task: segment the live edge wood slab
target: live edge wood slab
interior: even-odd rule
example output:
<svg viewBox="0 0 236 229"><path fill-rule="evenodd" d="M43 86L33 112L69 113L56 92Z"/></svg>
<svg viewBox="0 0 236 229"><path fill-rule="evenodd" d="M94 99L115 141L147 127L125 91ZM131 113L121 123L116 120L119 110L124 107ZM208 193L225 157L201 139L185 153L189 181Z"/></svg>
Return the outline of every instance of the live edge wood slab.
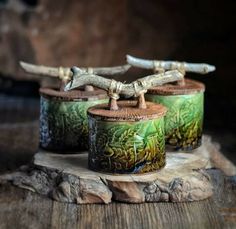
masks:
<svg viewBox="0 0 236 229"><path fill-rule="evenodd" d="M165 168L157 172L143 175L108 175L91 171L87 169L87 153L76 155L62 155L43 152L40 152L35 155L32 167L29 167L5 178L12 181L14 185L45 195L57 201L81 204L88 203L109 203L113 200L130 203L157 202L176 202L193 201L205 199L209 197L213 194L209 176L203 170L207 165L207 160L197 155L182 153L167 153L167 164Z"/></svg>
<svg viewBox="0 0 236 229"><path fill-rule="evenodd" d="M222 165L221 169L227 174L232 176L236 174L235 166L222 156L216 144L212 142L209 137L204 136L203 141L203 145L191 153L179 153L167 152L167 162L165 167L157 172L140 175L112 175L104 174L92 171L87 168L87 152L79 154L58 154L42 151L35 154L32 164L28 166L23 166L19 171L12 173L0 176L1 183L4 181L10 182L14 185L41 194L57 201L69 203L83 204L90 203L109 203L115 201L130 203L157 202L188 202L206 199L213 194L213 187L210 178L205 169L210 168L217 167L220 159Z"/></svg>

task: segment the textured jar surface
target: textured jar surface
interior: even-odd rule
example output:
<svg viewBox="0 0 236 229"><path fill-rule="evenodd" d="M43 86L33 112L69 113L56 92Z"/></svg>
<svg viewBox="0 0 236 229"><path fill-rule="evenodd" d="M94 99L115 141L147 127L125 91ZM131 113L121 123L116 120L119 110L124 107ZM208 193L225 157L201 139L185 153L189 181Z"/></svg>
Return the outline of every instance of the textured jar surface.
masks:
<svg viewBox="0 0 236 229"><path fill-rule="evenodd" d="M108 173L142 173L155 171L165 166L165 149L164 126L164 118L162 117L153 120L149 120L133 122L122 122L104 121L98 120L94 117L89 116L89 168L98 171Z"/></svg>
<svg viewBox="0 0 236 229"><path fill-rule="evenodd" d="M74 151L88 149L88 128L87 109L92 106L102 103L105 103L109 100L80 101L62 101L45 98L41 95L40 108L40 146L45 149L63 151Z"/></svg>
<svg viewBox="0 0 236 229"><path fill-rule="evenodd" d="M165 117L165 128L166 144L171 146L174 150L191 150L196 148L201 145L201 141L203 125L204 101L204 92L200 92L195 94L177 95L162 95L146 94L146 100L154 102L159 103L169 108Z"/></svg>

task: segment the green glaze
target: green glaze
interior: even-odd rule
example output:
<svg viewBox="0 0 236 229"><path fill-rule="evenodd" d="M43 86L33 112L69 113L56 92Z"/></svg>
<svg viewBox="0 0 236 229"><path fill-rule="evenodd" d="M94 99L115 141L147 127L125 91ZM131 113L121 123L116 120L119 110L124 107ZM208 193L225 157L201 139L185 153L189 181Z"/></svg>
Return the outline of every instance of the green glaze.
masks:
<svg viewBox="0 0 236 229"><path fill-rule="evenodd" d="M203 91L195 94L177 95L160 95L146 94L146 99L153 102L159 103L167 107L168 111L165 117L165 126L166 144L170 145L176 150L191 150L201 145L201 141L203 122L203 110L204 96Z"/></svg>
<svg viewBox="0 0 236 229"><path fill-rule="evenodd" d="M46 149L53 150L63 151L72 150L74 151L88 149L88 128L87 109L92 106L102 103L107 103L109 100L105 99L89 101L62 101L51 99L45 98L41 95L40 114L40 143L41 147Z"/></svg>
<svg viewBox="0 0 236 229"><path fill-rule="evenodd" d="M154 171L164 167L165 163L165 150L164 127L164 119L163 117L153 120L130 122L108 121L101 121L89 115L89 168L93 170L108 173L142 173Z"/></svg>

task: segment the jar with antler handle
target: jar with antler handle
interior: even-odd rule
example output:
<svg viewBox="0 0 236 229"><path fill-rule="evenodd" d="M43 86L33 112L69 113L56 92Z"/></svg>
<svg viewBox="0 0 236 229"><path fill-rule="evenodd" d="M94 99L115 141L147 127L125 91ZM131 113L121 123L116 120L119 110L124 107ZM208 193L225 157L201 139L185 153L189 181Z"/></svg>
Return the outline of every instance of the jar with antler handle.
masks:
<svg viewBox="0 0 236 229"><path fill-rule="evenodd" d="M165 152L164 117L167 110L164 106L150 102L146 102L144 96L147 89L165 83L175 80L179 80L183 77L181 73L175 70L167 72L164 74L154 74L137 80L129 84L125 84L114 80L104 78L94 74L84 74L77 68L73 68L74 76L72 81L64 89L69 90L87 84L92 85L107 91L110 98L109 104L99 104L88 109L89 129L89 146L88 165L90 169L101 172L113 174L138 174L142 173L153 172L165 166ZM137 100L117 101L120 94L137 97Z"/></svg>
<svg viewBox="0 0 236 229"><path fill-rule="evenodd" d="M155 87L149 89L145 96L146 100L167 106L168 111L165 117L165 124L166 146L172 150L192 150L200 146L202 137L203 125L204 101L204 97L205 85L197 81L184 78L178 81ZM183 73L190 72L205 74L215 70L214 66L206 64L198 64L170 61L145 60L127 55L127 61L130 65L148 69L152 69L155 71L163 71L173 69L177 69Z"/></svg>
<svg viewBox="0 0 236 229"><path fill-rule="evenodd" d="M51 152L64 153L79 152L88 149L88 128L87 109L92 106L103 103L108 103L108 99L107 92L89 85L85 85L75 90L67 92L64 91L64 86L71 80L73 75L70 68L61 67L57 68L53 67L41 66L21 62L21 65L24 69L28 73L51 77L62 80L60 88L40 88L40 134L40 147L46 150L50 150ZM125 72L129 69L130 65L124 65L124 66L93 68L82 68L82 71L92 73L107 75L121 74Z"/></svg>

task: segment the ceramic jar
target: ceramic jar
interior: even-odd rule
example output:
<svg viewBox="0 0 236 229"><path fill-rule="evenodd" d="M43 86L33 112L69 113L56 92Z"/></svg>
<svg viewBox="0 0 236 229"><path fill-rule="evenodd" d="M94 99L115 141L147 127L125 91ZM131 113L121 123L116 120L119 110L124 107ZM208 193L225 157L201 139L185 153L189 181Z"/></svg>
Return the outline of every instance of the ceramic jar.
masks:
<svg viewBox="0 0 236 229"><path fill-rule="evenodd" d="M204 101L204 94L205 86L201 83L193 80L185 79L185 85L178 85L168 84L150 89L145 96L146 100L161 104L167 107L168 111L165 117L165 133L166 143L171 149L178 150L191 150L196 148L200 146L201 144L203 125Z"/></svg>
<svg viewBox="0 0 236 229"><path fill-rule="evenodd" d="M88 108L97 104L108 102L106 92L102 90L88 91L74 90L69 92L65 92L52 89L48 88L41 88L40 91L41 98L40 107L40 146L44 149L54 151L60 151L65 153L72 151L79 151L88 149L88 127L87 110Z"/></svg>
<svg viewBox="0 0 236 229"><path fill-rule="evenodd" d="M95 106L88 109L89 129L89 168L96 171L115 174L131 174L153 172L165 166L165 147L164 124L164 116L166 112L166 108L164 106L153 103L147 102L147 109L139 109L136 107L137 101L118 101L119 110L113 111L108 109L108 105L104 104Z"/></svg>

